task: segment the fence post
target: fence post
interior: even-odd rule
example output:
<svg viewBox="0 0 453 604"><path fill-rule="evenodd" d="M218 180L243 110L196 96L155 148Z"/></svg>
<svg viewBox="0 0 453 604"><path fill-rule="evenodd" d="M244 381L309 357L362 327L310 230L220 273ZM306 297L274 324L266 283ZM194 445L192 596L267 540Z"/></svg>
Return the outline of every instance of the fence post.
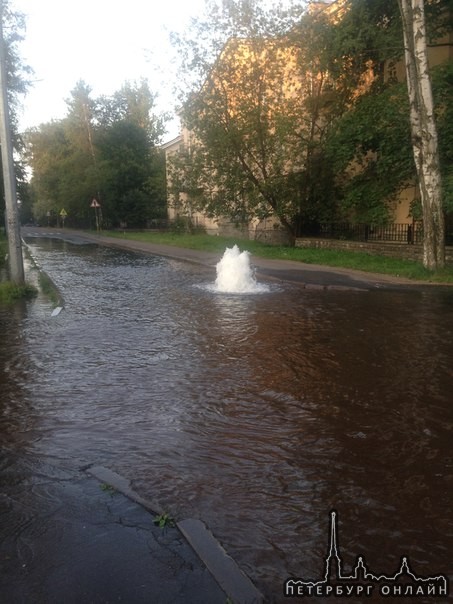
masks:
<svg viewBox="0 0 453 604"><path fill-rule="evenodd" d="M407 231L407 242L408 244L412 244L414 243L413 238L413 226L410 224L408 224Z"/></svg>

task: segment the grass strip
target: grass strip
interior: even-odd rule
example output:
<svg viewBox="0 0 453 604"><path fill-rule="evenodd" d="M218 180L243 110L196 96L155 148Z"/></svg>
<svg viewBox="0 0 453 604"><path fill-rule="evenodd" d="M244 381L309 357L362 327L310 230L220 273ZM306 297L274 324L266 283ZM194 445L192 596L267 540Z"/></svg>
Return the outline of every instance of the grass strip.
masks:
<svg viewBox="0 0 453 604"><path fill-rule="evenodd" d="M37 291L35 287L27 284L23 285L18 285L10 281L2 281L0 284L0 304L10 304L15 302L21 299L31 299L37 296Z"/></svg>
<svg viewBox="0 0 453 604"><path fill-rule="evenodd" d="M272 259L290 260L304 263L356 270L407 278L418 281L426 281L436 283L453 283L453 266L446 266L444 270L433 272L425 269L421 263L414 260L401 259L369 254L365 252L311 248L294 248L282 246L274 246L251 240L202 234L196 234L165 232L105 231L101 234L106 236L152 243L157 244L163 244L203 251L223 253L226 247L231 247L236 243L241 250L245 249L257 256Z"/></svg>
<svg viewBox="0 0 453 604"><path fill-rule="evenodd" d="M27 284L19 285L7 279L6 264L7 266L6 258L8 250L8 242L6 236L0 233L0 304L11 304L21 299L31 299L37 296L37 290L33 285Z"/></svg>

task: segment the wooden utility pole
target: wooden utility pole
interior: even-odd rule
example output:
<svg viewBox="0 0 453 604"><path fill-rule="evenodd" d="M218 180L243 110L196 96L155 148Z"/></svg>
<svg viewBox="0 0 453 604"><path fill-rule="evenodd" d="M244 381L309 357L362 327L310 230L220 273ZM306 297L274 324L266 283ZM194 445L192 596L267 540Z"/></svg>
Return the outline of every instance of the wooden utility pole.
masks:
<svg viewBox="0 0 453 604"><path fill-rule="evenodd" d="M0 132L1 154L3 171L6 224L8 243L10 279L18 285L24 285L24 270L17 201L12 142L11 136L7 89L6 51L3 33L3 17L4 1L0 0L0 87L1 91L0 98Z"/></svg>

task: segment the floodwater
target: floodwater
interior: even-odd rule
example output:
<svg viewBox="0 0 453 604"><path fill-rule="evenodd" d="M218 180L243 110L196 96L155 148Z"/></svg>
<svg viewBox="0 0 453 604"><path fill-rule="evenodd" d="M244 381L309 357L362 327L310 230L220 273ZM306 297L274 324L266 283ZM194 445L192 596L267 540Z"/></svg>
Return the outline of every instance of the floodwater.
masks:
<svg viewBox="0 0 453 604"><path fill-rule="evenodd" d="M200 517L270 601L283 602L283 583L289 576L313 581L322 578L328 546L330 510L337 510L340 554L346 571L351 569L360 554L374 573L395 574L404 555L419 576L451 575L453 541L453 290L444 288L428 290L324 291L303 289L293 284L271 284L269 292L252 295L217 294L212 291L213 271L189 263L90 245L75 245L55 240L29 239L32 253L58 286L65 300L65 310L51 318L51 305L43 300L0 311L0 406L0 436L3 452L0 468L4 497L17 482L50 466L63 473L95 463L108 467L127 478L141 495L157 501L176 518ZM1 529L21 532L21 525Z"/></svg>

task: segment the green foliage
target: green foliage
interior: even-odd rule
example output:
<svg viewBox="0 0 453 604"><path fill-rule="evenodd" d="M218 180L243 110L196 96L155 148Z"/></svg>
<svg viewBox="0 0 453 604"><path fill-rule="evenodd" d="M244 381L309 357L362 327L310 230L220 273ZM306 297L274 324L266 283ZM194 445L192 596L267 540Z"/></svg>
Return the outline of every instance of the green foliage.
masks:
<svg viewBox="0 0 453 604"><path fill-rule="evenodd" d="M112 497L116 494L118 493L114 487L106 483L102 483L100 486L101 490L106 493L110 495Z"/></svg>
<svg viewBox="0 0 453 604"><path fill-rule="evenodd" d="M113 224L126 223L131 227L145 226L148 219L162 217L159 207L153 207L150 202L151 194L151 180L153 176L153 158L145 130L133 122L122 120L114 123L108 127L97 132L96 143L103 186L103 197L105 201L103 209L104 216L108 216Z"/></svg>
<svg viewBox="0 0 453 604"><path fill-rule="evenodd" d="M8 0L2 0L3 36L5 44L8 97L8 101L10 113L10 118L13 134L17 138L17 117L21 95L25 94L31 85L30 79L33 74L31 67L23 63L20 53L20 44L23 40L26 27L25 15L14 8L13 3Z"/></svg>
<svg viewBox="0 0 453 604"><path fill-rule="evenodd" d="M164 122L165 116L156 116L154 113L154 106L156 95L151 92L146 82L143 80L139 83L134 85L127 81L119 91L115 92L112 97L102 97L97 101L95 115L97 123L102 127L107 127L124 121L134 124L144 131L146 135L148 143L153 147L159 144L160 139L164 131Z"/></svg>
<svg viewBox="0 0 453 604"><path fill-rule="evenodd" d="M210 16L210 39L212 43L208 49L204 46L206 29L203 22L198 23L191 39L186 40L193 60L185 66L190 73L195 63L205 77L200 92L185 99L182 111L183 121L194 134L194 139L201 144L191 145L175 162L172 180L174 198L179 201L181 193L189 193L193 209L198 209L212 216L227 215L240 224L254 217L263 218L274 214L290 230L292 218L297 208L299 182L293 175L301 168L289 167L288 156L298 157L304 152L300 141L310 136L311 123L302 118L300 100L296 94L288 96L285 91L291 69L294 75L299 69L296 60L289 60L289 54L296 50L288 48L287 32L292 17L281 10L268 14L255 2L230 2L223 3L222 9L214 8ZM211 65L206 63L208 57L213 57Z"/></svg>
<svg viewBox="0 0 453 604"><path fill-rule="evenodd" d="M337 23L331 29L331 39L329 63L334 79L349 90L349 95L355 91L360 85L362 76L371 68L374 74L382 81L384 76L384 62L394 62L402 56L404 51L401 21L397 2L393 0L350 0L348 8Z"/></svg>
<svg viewBox="0 0 453 604"><path fill-rule="evenodd" d="M447 214L453 214L453 63L449 62L445 64L437 67L432 70L432 81L436 112L436 119L439 141L439 150L442 176L443 180L444 208Z"/></svg>
<svg viewBox="0 0 453 604"><path fill-rule="evenodd" d="M169 527L173 527L175 526L175 522L173 518L166 513L163 513L163 514L155 516L154 520L153 521L156 525L163 529Z"/></svg>
<svg viewBox="0 0 453 604"><path fill-rule="evenodd" d="M30 299L34 298L37 294L36 288L31 285L27 284L23 285L18 285L10 281L4 281L0 283L0 303L5 304L11 304L21 299Z"/></svg>
<svg viewBox="0 0 453 604"><path fill-rule="evenodd" d="M416 177L408 119L409 111L406 84L391 81L386 84L373 86L370 92L358 98L352 108L341 117L330 137L328 145L329 161L332 165L338 184L336 191L338 196L337 218L372 223L385 222L388 218L389 204L408 183L414 181ZM433 89L436 105L436 117L439 134L439 145L444 187L444 207L447 212L453 212L453 65L448 63L432 69ZM420 219L419 201L413 200L412 216Z"/></svg>
<svg viewBox="0 0 453 604"><path fill-rule="evenodd" d="M171 192L177 209L186 195L189 199L187 211L200 210L211 216L227 215L237 221L274 216L296 234L303 225L322 221L349 220L384 223L399 193L415 176L409 124L409 110L405 85L396 83L392 68L404 54L402 28L398 5L394 0L350 0L340 19L332 19L317 7L302 15L275 9L266 14L256 3L229 0L210 13L210 27L202 20L180 47L184 58L181 81L191 93L184 100L182 118L200 146L192 144L174 161ZM441 148L446 209L452 206L451 115L445 101L453 97L447 78L437 116L442 134ZM445 19L452 0L426 3L429 36L432 41L451 29L451 23ZM299 67L293 78L304 83L295 99L286 97L278 84L288 79L288 49ZM198 76L198 86L185 84L194 72ZM248 59L241 62L241 51Z"/></svg>
<svg viewBox="0 0 453 604"><path fill-rule="evenodd" d="M115 226L126 223L134 227L145 227L150 219L163 217L165 210L165 167L161 151L156 148L163 130L163 121L152 114L154 98L144 82L137 86L127 84L110 98L91 99L91 88L81 81L76 85L68 102L68 114L66 118L46 124L28 134L28 147L29 161L33 169L32 185L34 201L34 214L38 221L55 225L63 207L68 214L65 225L76 227L86 227L94 224L94 214L90 206L92 199L96 198L101 204L104 224Z"/></svg>
<svg viewBox="0 0 453 604"><path fill-rule="evenodd" d="M82 148L75 142L74 127L68 120L61 120L42 125L40 129L27 133L29 161L33 169L32 191L36 201L34 205L34 215L43 224L47 219L47 212L51 212L53 225L63 207L68 213L71 223L75 225L84 224L84 220L88 216L87 201L90 197L90 193L97 190L95 174L92 165L92 160L87 148Z"/></svg>
<svg viewBox="0 0 453 604"><path fill-rule="evenodd" d="M405 84L395 83L380 87L375 87L368 93L358 98L354 106L340 118L329 140L328 146L329 160L332 164L338 184L338 218L375 223L385 222L388 216L389 203L414 176L414 166L408 120L409 111Z"/></svg>

